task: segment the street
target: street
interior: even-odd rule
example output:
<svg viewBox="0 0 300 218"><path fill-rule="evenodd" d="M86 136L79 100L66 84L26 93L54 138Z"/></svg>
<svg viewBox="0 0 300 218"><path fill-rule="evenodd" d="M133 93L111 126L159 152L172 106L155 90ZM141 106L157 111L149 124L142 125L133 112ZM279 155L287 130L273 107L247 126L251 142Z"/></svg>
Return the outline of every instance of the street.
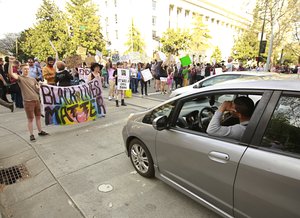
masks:
<svg viewBox="0 0 300 218"><path fill-rule="evenodd" d="M91 122L70 126L47 126L43 129L51 134L50 136L39 137L35 128L36 142L30 143L26 123L25 112L18 108L13 114L5 108L0 107L0 167L4 168L20 164L24 164L30 175L11 185L1 187L0 197L1 203L5 208L0 208L3 215L9 217L102 217L207 217L219 217L217 215L164 183L156 179L146 179L137 174L132 165L129 158L125 155L121 131L129 114L137 111L141 111L158 104L169 96L153 92L152 86L147 97L143 98L135 95L131 98L126 98L127 107L115 107L115 102L107 100L108 89L103 89L107 113L106 117Z"/></svg>

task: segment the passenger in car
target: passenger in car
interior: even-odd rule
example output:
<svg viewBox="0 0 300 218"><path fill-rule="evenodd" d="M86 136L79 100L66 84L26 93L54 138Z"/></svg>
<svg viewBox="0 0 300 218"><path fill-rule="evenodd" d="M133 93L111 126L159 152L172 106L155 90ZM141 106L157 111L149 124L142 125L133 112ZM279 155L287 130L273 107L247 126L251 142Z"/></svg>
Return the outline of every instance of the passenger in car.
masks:
<svg viewBox="0 0 300 218"><path fill-rule="evenodd" d="M241 140L242 137L245 130L254 110L254 104L253 100L248 97L242 96L236 98L233 102L231 101L224 101L217 111L215 113L207 128L207 132L209 135L223 137L227 137L232 139ZM221 124L222 116L225 111L227 111L231 112L233 116L238 118L240 122L241 123L237 124L230 126L221 126Z"/></svg>

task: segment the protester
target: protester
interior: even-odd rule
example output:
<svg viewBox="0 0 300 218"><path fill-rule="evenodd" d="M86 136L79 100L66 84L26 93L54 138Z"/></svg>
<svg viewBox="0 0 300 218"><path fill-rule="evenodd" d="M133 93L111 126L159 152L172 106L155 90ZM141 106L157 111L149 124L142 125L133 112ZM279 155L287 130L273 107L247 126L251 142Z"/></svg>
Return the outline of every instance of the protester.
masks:
<svg viewBox="0 0 300 218"><path fill-rule="evenodd" d="M116 80L114 75L115 67L115 65L114 67L111 61L110 63L110 59L107 64L109 81L109 93L108 100L111 101L115 94L115 87L116 83L115 82Z"/></svg>
<svg viewBox="0 0 300 218"><path fill-rule="evenodd" d="M125 91L124 90L120 90L116 89L116 94L115 98L116 103L116 107L119 107L119 95L121 98L121 105L124 106L128 106L125 103L124 99L125 93ZM122 69L123 68L123 64L120 62L118 62L117 65L117 69L116 68L113 74L114 79L115 77L115 84L117 88L118 82L118 72L117 70L118 69Z"/></svg>
<svg viewBox="0 0 300 218"><path fill-rule="evenodd" d="M168 74L167 73L168 66L163 66L162 68L161 66L160 75L161 91L160 89L161 93L162 94L166 94L166 90L165 88L167 81Z"/></svg>
<svg viewBox="0 0 300 218"><path fill-rule="evenodd" d="M188 86L189 71L189 66L187 67L183 67L182 73L183 77L183 84L184 88L186 86Z"/></svg>
<svg viewBox="0 0 300 218"><path fill-rule="evenodd" d="M33 123L34 117L35 117L37 129L38 129L38 135L41 136L45 136L49 134L42 130L41 123L41 111L39 97L39 85L37 81L33 78L29 77L29 68L28 64L24 64L21 66L22 74L23 75L19 75L16 73L12 72L12 70L10 66L9 69L9 73L10 77L15 79L19 85L21 90L24 102L25 110L27 118L27 125L30 135L30 141L35 141L35 137L33 133ZM10 60L10 65L11 67L12 63Z"/></svg>
<svg viewBox="0 0 300 218"><path fill-rule="evenodd" d="M143 70L143 66L140 62L138 65L139 65L140 70L139 72L141 76L140 82L141 84L141 92L142 96L144 96L144 92L145 90L145 95L148 96L147 89L147 82L149 81L145 81L145 80L141 72Z"/></svg>
<svg viewBox="0 0 300 218"><path fill-rule="evenodd" d="M34 60L30 58L31 59L28 59L29 68L30 72L29 71L29 76L37 80L38 81L42 81L42 73L40 68L36 65L35 66Z"/></svg>
<svg viewBox="0 0 300 218"><path fill-rule="evenodd" d="M91 72L88 77L88 81L90 81L94 79L95 78L99 78L99 80L103 81L103 79L101 77L101 72L103 68L103 65L102 65L98 63L92 63L91 66Z"/></svg>
<svg viewBox="0 0 300 218"><path fill-rule="evenodd" d="M5 84L7 84L8 80L7 76L4 72L3 65L3 60L4 59L0 58L0 74L2 78L0 81L0 92L1 90L0 98L4 101L8 103L12 103L7 99L7 88Z"/></svg>
<svg viewBox="0 0 300 218"><path fill-rule="evenodd" d="M133 63L132 62L130 69L129 68L130 74L130 88L132 89L132 93L138 93L138 89L137 91L138 86L137 73L136 65Z"/></svg>
<svg viewBox="0 0 300 218"><path fill-rule="evenodd" d="M65 63L61 61L58 61L57 64L57 68L58 70L55 75L55 85L60 86L70 86L72 85L71 82L73 79L73 77L68 70L65 69Z"/></svg>
<svg viewBox="0 0 300 218"><path fill-rule="evenodd" d="M168 89L169 93L171 93L173 84L173 80L174 76L173 68L174 67L170 66L168 68L168 74L167 81Z"/></svg>
<svg viewBox="0 0 300 218"><path fill-rule="evenodd" d="M47 64L42 70L44 79L45 79L47 84L50 85L55 85L55 77L56 71L54 67L54 59L52 57L48 57L47 60Z"/></svg>
<svg viewBox="0 0 300 218"><path fill-rule="evenodd" d="M10 109L12 113L14 110L14 105L11 101L10 103L2 99L0 99L0 105L1 105ZM2 86L1 88L0 86L0 96L4 95L2 93L2 91L4 86L5 87L7 84L5 80L2 75L1 73L0 75L0 84L3 84L3 88Z"/></svg>
<svg viewBox="0 0 300 218"><path fill-rule="evenodd" d="M16 108L23 108L23 101L22 97L21 90L18 83L17 84L17 80L9 75L10 81L10 91L12 96L12 100L15 102ZM12 70L12 72L17 74L20 75L21 75L21 70L19 61L16 60L12 62L11 67L13 69L8 68L10 69L8 70Z"/></svg>

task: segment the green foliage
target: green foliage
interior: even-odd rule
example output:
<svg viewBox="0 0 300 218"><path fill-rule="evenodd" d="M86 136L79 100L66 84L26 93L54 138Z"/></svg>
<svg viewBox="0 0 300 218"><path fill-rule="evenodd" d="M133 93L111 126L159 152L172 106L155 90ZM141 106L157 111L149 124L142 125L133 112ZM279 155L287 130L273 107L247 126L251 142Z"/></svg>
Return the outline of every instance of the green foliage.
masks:
<svg viewBox="0 0 300 218"><path fill-rule="evenodd" d="M249 29L243 31L242 33L235 42L235 43L232 49L232 56L234 59L238 59L240 61L246 62L248 58L249 59L254 59L258 56L259 42L258 37L258 33L261 32L262 21L259 18L259 10L260 10L258 6L255 7L253 14L253 22Z"/></svg>
<svg viewBox="0 0 300 218"><path fill-rule="evenodd" d="M194 27L192 33L191 50L194 51L201 51L206 49L209 47L208 42L208 41L211 37L209 34L209 30L205 24L203 22L202 16L196 14L194 22Z"/></svg>
<svg viewBox="0 0 300 218"><path fill-rule="evenodd" d="M216 60L216 63L218 63L222 61L222 56L220 48L217 46L216 46L214 51L213 52L212 57L211 55L211 60L214 59Z"/></svg>
<svg viewBox="0 0 300 218"><path fill-rule="evenodd" d="M192 39L192 37L188 30L174 29L170 29L170 28L165 32L164 32L160 42L162 43L162 51L166 53L175 55L179 55L179 51L185 51L189 49L191 45Z"/></svg>
<svg viewBox="0 0 300 218"><path fill-rule="evenodd" d="M66 7L68 14L67 22L70 29L69 33L71 38L69 48L66 55L75 54L78 46L83 46L81 47L87 48L87 52L93 55L95 54L96 50L104 51L105 44L101 32L100 23L100 19L98 15L96 15L97 10L97 6L89 0L70 0L70 2L67 2Z"/></svg>
<svg viewBox="0 0 300 218"><path fill-rule="evenodd" d="M37 57L41 60L45 60L49 56L55 56L56 53L50 44L50 39L55 47L58 53L59 57L62 57L65 53L68 47L68 40L67 27L65 21L65 17L63 13L52 0L44 0L36 16L37 20L37 23L34 28L31 28L25 31L22 39L21 40L21 48L27 55Z"/></svg>
<svg viewBox="0 0 300 218"><path fill-rule="evenodd" d="M140 32L139 31L135 26L133 20L132 21L128 36L128 40L129 41L125 42L125 46L129 47L125 53L127 54L131 52L138 52L141 54L145 53L144 52L145 43L141 36Z"/></svg>

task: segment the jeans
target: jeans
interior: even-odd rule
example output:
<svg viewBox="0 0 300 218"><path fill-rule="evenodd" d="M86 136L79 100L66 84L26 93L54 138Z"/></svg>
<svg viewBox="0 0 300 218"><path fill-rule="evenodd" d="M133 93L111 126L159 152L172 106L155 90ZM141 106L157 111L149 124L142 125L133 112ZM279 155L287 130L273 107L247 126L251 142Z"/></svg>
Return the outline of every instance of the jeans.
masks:
<svg viewBox="0 0 300 218"><path fill-rule="evenodd" d="M136 78L131 78L131 85L132 93L137 93L138 91L137 92L138 86L138 79Z"/></svg>
<svg viewBox="0 0 300 218"><path fill-rule="evenodd" d="M144 89L145 87L145 95L147 95L147 82L145 82L141 80L141 93L143 96L144 92L143 93Z"/></svg>

